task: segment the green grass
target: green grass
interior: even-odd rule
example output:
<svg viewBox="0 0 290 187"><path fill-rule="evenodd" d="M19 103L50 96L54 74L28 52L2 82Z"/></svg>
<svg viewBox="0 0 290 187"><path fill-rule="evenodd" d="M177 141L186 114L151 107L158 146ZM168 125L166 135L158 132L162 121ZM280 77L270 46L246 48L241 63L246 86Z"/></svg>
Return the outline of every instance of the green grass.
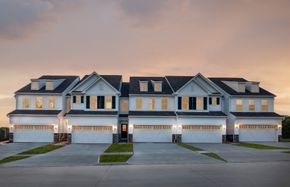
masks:
<svg viewBox="0 0 290 187"><path fill-rule="evenodd" d="M133 144L112 144L110 147L109 146L105 152L106 153L121 152L133 152Z"/></svg>
<svg viewBox="0 0 290 187"><path fill-rule="evenodd" d="M240 144L235 144L233 145L244 147L258 149L264 150L268 150L283 149L288 149L290 148L283 147L271 146L259 144L249 143L238 143Z"/></svg>
<svg viewBox="0 0 290 187"><path fill-rule="evenodd" d="M191 145L183 143L177 143L177 145L178 145L185 148L190 150L193 151L202 151L204 150L197 147L195 147Z"/></svg>
<svg viewBox="0 0 290 187"><path fill-rule="evenodd" d="M226 162L227 162L227 161L215 153L203 153L201 154L205 155L209 157L213 157L212 158Z"/></svg>
<svg viewBox="0 0 290 187"><path fill-rule="evenodd" d="M99 161L101 163L122 163L127 162L127 160L133 155L101 155Z"/></svg>
<svg viewBox="0 0 290 187"><path fill-rule="evenodd" d="M290 138L283 139L282 137L281 142L290 142Z"/></svg>
<svg viewBox="0 0 290 187"><path fill-rule="evenodd" d="M54 150L58 149L64 146L62 145L57 145L49 144L47 145L46 145L32 149L21 153L18 155L29 155L38 154L42 154L53 151Z"/></svg>
<svg viewBox="0 0 290 187"><path fill-rule="evenodd" d="M12 162L18 160L29 158L31 156L25 156L17 155L15 156L10 156L5 158L1 160L0 159L0 164L4 164L10 162Z"/></svg>

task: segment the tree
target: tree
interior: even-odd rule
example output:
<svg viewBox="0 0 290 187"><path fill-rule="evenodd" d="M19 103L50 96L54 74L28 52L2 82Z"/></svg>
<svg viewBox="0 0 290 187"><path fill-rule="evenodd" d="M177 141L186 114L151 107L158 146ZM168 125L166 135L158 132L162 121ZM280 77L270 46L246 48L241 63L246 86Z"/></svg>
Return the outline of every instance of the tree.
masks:
<svg viewBox="0 0 290 187"><path fill-rule="evenodd" d="M290 117L286 117L282 122L282 137L285 138L290 138Z"/></svg>

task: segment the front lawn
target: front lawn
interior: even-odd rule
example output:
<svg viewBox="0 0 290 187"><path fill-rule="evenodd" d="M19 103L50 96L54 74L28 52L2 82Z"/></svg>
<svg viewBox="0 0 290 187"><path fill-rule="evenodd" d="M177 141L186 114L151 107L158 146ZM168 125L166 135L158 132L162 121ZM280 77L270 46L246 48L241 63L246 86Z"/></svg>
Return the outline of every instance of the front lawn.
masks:
<svg viewBox="0 0 290 187"><path fill-rule="evenodd" d="M100 155L100 157L99 162L102 163L123 163L127 162L127 160L133 155L129 154L131 155Z"/></svg>
<svg viewBox="0 0 290 187"><path fill-rule="evenodd" d="M238 143L240 144L235 144L233 145L244 147L258 149L264 150L268 150L283 149L288 149L290 148L283 147L271 146L259 144L249 143Z"/></svg>
<svg viewBox="0 0 290 187"><path fill-rule="evenodd" d="M177 145L178 145L185 148L190 150L193 151L203 151L203 150L197 147L195 147L191 145L183 143L177 143Z"/></svg>
<svg viewBox="0 0 290 187"><path fill-rule="evenodd" d="M4 164L10 162L12 162L18 160L29 158L31 156L24 156L18 155L16 156L10 156L5 158L1 160L0 159L0 164Z"/></svg>
<svg viewBox="0 0 290 187"><path fill-rule="evenodd" d="M202 153L202 154L213 158L219 160L226 162L227 162L227 161L218 155L214 153L210 152L211 153Z"/></svg>
<svg viewBox="0 0 290 187"><path fill-rule="evenodd" d="M112 144L110 147L109 146L105 152L106 153L122 152L133 152L133 144Z"/></svg>
<svg viewBox="0 0 290 187"><path fill-rule="evenodd" d="M42 154L53 151L54 150L58 149L62 147L63 147L63 145L59 145L49 144L47 145L46 145L32 149L21 153L18 155L29 155L38 154Z"/></svg>

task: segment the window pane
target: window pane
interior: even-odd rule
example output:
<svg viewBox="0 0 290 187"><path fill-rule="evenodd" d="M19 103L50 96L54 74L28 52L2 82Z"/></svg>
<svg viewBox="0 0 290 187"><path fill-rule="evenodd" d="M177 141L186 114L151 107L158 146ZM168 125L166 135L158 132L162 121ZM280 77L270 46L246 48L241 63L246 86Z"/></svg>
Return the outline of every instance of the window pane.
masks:
<svg viewBox="0 0 290 187"><path fill-rule="evenodd" d="M36 108L38 109L42 109L43 108L43 104L42 97L41 96L37 96L36 99Z"/></svg>
<svg viewBox="0 0 290 187"><path fill-rule="evenodd" d="M22 107L25 108L29 108L30 106L30 98L28 97L23 97L22 102Z"/></svg>
<svg viewBox="0 0 290 187"><path fill-rule="evenodd" d="M243 101L241 99L237 99L239 100L236 100L236 111L238 112L242 112L243 110Z"/></svg>
<svg viewBox="0 0 290 187"><path fill-rule="evenodd" d="M249 100L249 111L253 112L254 110L255 112L255 100Z"/></svg>
<svg viewBox="0 0 290 187"><path fill-rule="evenodd" d="M189 108L189 97L183 96L182 99L182 110L188 110Z"/></svg>
<svg viewBox="0 0 290 187"><path fill-rule="evenodd" d="M217 105L217 97L211 97L211 105Z"/></svg>
<svg viewBox="0 0 290 187"><path fill-rule="evenodd" d="M262 100L262 111L264 112L268 112L268 100Z"/></svg>
<svg viewBox="0 0 290 187"><path fill-rule="evenodd" d="M76 96L76 103L80 104L81 102L81 96Z"/></svg>
<svg viewBox="0 0 290 187"><path fill-rule="evenodd" d="M97 96L90 96L90 108L92 109L96 109L97 107Z"/></svg>
<svg viewBox="0 0 290 187"><path fill-rule="evenodd" d="M162 98L161 103L162 110L167 110L168 108L168 98Z"/></svg>
<svg viewBox="0 0 290 187"><path fill-rule="evenodd" d="M48 82L50 81L46 82L46 90L53 90L53 82Z"/></svg>
<svg viewBox="0 0 290 187"><path fill-rule="evenodd" d="M203 110L204 108L204 98L202 97L197 97L196 100L196 110Z"/></svg>
<svg viewBox="0 0 290 187"><path fill-rule="evenodd" d="M162 89L162 83L156 82L154 84L154 90L157 92L161 92L162 91L161 87Z"/></svg>
<svg viewBox="0 0 290 187"><path fill-rule="evenodd" d="M48 105L50 109L55 109L56 105L56 98L54 97L49 97L49 101Z"/></svg>
<svg viewBox="0 0 290 187"><path fill-rule="evenodd" d="M121 111L124 112L128 112L129 108L129 105L128 100L121 100Z"/></svg>
<svg viewBox="0 0 290 187"><path fill-rule="evenodd" d="M149 101L149 108L150 110L154 110L155 108L155 99L154 98L150 98Z"/></svg>
<svg viewBox="0 0 290 187"><path fill-rule="evenodd" d="M105 109L112 109L112 96L105 96Z"/></svg>
<svg viewBox="0 0 290 187"><path fill-rule="evenodd" d="M142 109L142 98L136 98L136 107L137 111L138 109Z"/></svg>
<svg viewBox="0 0 290 187"><path fill-rule="evenodd" d="M147 92L148 90L148 82L140 82L140 91L143 92Z"/></svg>

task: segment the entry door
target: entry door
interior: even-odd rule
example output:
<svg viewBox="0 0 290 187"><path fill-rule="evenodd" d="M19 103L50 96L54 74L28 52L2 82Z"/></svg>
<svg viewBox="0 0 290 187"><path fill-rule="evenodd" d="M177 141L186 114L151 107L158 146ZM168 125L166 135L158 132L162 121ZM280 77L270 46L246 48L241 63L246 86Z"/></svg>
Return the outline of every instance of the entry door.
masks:
<svg viewBox="0 0 290 187"><path fill-rule="evenodd" d="M121 137L122 139L126 139L127 137L127 131L128 125L126 124L121 124Z"/></svg>

